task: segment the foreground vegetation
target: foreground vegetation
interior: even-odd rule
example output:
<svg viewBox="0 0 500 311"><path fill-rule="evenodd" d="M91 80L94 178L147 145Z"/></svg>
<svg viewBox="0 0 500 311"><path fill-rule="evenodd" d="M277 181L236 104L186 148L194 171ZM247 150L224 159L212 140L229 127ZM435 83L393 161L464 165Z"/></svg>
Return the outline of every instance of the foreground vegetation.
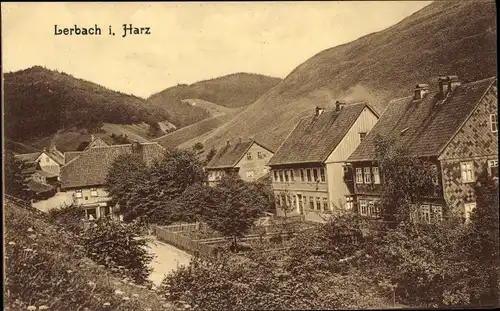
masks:
<svg viewBox="0 0 500 311"><path fill-rule="evenodd" d="M50 223L46 216L37 214L14 202L8 200L4 203L5 223L5 268L6 276L5 281L4 304L5 310L137 310L174 310L174 308L153 291L148 290L146 286L133 283L131 278L125 278L123 274L105 269L104 265L87 257L89 248L81 241L80 237L61 227ZM96 253L109 250L94 242L92 246Z"/></svg>

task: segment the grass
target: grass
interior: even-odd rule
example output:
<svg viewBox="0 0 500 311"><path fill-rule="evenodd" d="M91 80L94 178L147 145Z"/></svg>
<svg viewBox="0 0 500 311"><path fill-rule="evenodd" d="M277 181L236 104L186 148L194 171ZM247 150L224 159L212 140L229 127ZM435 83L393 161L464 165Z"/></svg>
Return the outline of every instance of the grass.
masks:
<svg viewBox="0 0 500 311"><path fill-rule="evenodd" d="M283 81L263 95L234 119L207 137L203 137L207 146L221 146L229 139L253 136L264 144L275 150L279 147L301 117L313 113L316 106L333 108L336 100L368 100L381 113L390 99L411 95L416 83L428 83L434 92L437 87L437 76L453 74L457 74L462 81L473 81L496 75L496 17L495 2L491 1L436 1L388 29L365 36L352 42L325 50L315 55L292 71Z"/></svg>
<svg viewBox="0 0 500 311"><path fill-rule="evenodd" d="M102 267L97 265L83 255L83 248L75 243L75 237L70 233L59 227L53 225L48 222L45 215L36 214L7 199L4 204L5 222L5 269L6 273L4 299L5 305L4 310L35 310L109 310L176 310L173 306L169 304L154 291L141 286L135 285L127 279L118 278Z"/></svg>

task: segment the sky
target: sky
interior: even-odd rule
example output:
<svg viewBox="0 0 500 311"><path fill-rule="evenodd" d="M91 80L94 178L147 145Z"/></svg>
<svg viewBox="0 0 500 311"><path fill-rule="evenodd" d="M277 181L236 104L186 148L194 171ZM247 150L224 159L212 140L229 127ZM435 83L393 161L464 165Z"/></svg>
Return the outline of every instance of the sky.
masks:
<svg viewBox="0 0 500 311"><path fill-rule="evenodd" d="M296 67L322 50L352 41L367 34L383 30L428 5L431 1L386 1L361 2L348 1L344 2L211 2L91 3L2 3L2 60L4 73L39 65L97 83L114 90L143 97L147 97L166 88L182 83L188 84L238 72L249 72L284 78ZM102 36L54 36L56 24L58 28L83 27L92 27L96 24L102 29ZM131 24L135 27L150 27L150 34L123 36L122 24ZM115 36L108 35L110 24Z"/></svg>

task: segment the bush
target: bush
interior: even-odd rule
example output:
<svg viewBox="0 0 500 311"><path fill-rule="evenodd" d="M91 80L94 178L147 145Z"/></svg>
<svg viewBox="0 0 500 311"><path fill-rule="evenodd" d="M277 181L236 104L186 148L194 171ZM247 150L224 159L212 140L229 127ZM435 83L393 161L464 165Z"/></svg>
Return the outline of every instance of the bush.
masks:
<svg viewBox="0 0 500 311"><path fill-rule="evenodd" d="M149 284L148 277L151 271L149 265L153 257L147 250L147 239L140 236L142 228L135 223L127 224L109 218L102 218L97 220L95 224L85 231L82 237L82 243L85 248L87 256L99 264L111 269L133 279L137 284Z"/></svg>
<svg viewBox="0 0 500 311"><path fill-rule="evenodd" d="M118 281L110 273L84 257L84 249L76 243L77 239L73 234L47 223L44 218L6 200L4 204L5 220L5 247L4 310L26 310L30 306L43 310L45 305L50 310L119 310L126 311L144 310L148 307L152 310L162 310L163 303L158 295L145 289ZM126 296L130 300L123 300Z"/></svg>
<svg viewBox="0 0 500 311"><path fill-rule="evenodd" d="M79 206L72 204L49 210L49 221L61 225L72 232L78 234L83 232L84 228L85 213L84 209Z"/></svg>

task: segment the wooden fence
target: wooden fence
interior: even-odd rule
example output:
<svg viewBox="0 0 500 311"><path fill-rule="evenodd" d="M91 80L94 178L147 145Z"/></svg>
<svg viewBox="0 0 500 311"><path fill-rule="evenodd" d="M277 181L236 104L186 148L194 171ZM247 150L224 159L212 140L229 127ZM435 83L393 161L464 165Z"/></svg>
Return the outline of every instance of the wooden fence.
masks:
<svg viewBox="0 0 500 311"><path fill-rule="evenodd" d="M211 245L203 244L196 240L192 240L192 239L181 234L173 232L171 228L167 229L162 227L154 226L154 233L159 240L172 245L187 252L191 254L198 254L202 257L211 258L218 256Z"/></svg>

